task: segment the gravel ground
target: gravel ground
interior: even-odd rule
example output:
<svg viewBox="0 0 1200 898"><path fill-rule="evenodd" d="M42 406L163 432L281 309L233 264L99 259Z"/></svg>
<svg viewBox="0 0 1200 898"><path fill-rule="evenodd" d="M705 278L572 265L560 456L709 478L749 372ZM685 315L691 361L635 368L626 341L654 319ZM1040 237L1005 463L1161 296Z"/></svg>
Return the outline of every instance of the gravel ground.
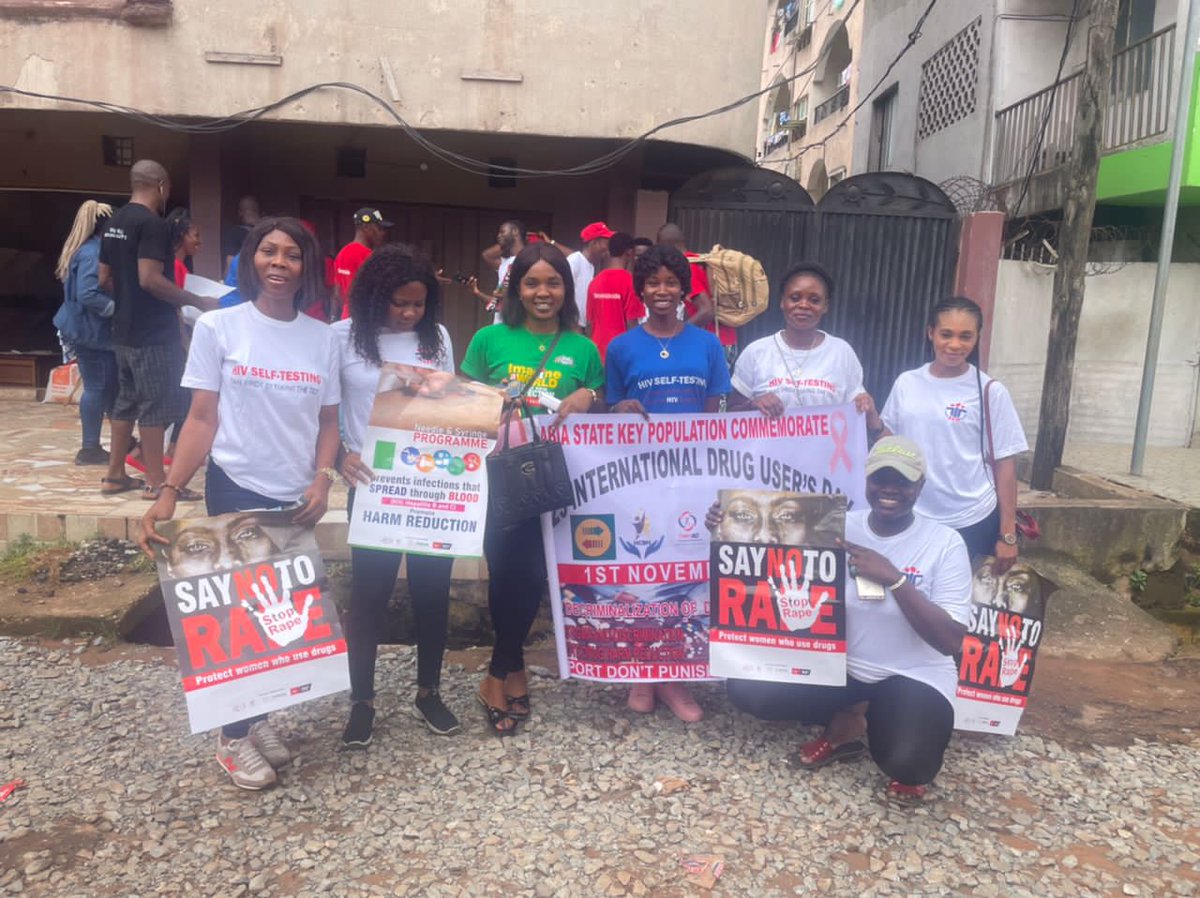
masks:
<svg viewBox="0 0 1200 898"><path fill-rule="evenodd" d="M275 791L239 793L212 760L213 736L189 737L175 667L146 649L123 660L95 663L83 642L49 645L0 639L0 784L19 777L29 785L0 804L0 893L40 896L538 896L791 896L796 895L1147 896L1194 895L1200 889L1200 752L1194 743L1070 748L1034 735L1005 739L955 738L932 799L916 810L895 808L882 801L883 776L868 762L797 775L783 763L803 731L793 726L765 725L729 710L717 688L700 690L709 718L690 728L661 713L651 721L624 709L624 691L540 677L533 682L534 718L521 736L503 741L486 733L472 694L478 673L452 665L442 691L464 720L464 733L445 739L428 734L407 713L414 654L402 646L382 654L380 715L374 745L364 754L337 751L345 699L317 700L273 717L301 758ZM724 874L710 891L687 880L680 859L700 852L724 857Z"/></svg>

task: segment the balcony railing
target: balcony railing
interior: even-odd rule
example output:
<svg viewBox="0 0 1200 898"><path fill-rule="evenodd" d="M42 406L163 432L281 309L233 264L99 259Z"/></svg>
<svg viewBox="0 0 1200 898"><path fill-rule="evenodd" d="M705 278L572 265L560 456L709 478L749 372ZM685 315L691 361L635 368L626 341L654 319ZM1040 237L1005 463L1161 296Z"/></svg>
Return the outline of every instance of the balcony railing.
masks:
<svg viewBox="0 0 1200 898"><path fill-rule="evenodd" d="M841 87L828 99L815 107L813 113L813 121L814 125L848 106L850 85L846 84Z"/></svg>
<svg viewBox="0 0 1200 898"><path fill-rule="evenodd" d="M1056 96L1054 86L1049 87L997 112L993 182L1001 184L1025 177L1032 163L1034 173L1049 171L1069 161L1073 149L1075 116L1083 75L1081 71L1059 82ZM1169 123L1174 51L1174 24L1123 49L1114 56L1111 91L1104 124L1103 151L1108 152L1166 133ZM1038 136L1052 98L1045 134L1038 149Z"/></svg>

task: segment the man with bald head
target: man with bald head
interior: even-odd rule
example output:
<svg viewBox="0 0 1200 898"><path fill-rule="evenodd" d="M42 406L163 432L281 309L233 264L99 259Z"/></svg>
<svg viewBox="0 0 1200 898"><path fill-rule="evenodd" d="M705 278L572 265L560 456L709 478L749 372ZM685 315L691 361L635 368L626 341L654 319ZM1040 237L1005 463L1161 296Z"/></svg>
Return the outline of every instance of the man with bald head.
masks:
<svg viewBox="0 0 1200 898"><path fill-rule="evenodd" d="M690 266L691 270L691 286L690 293L681 307L681 314L692 324L710 332L716 333L723 347L728 351L736 342L736 330L728 325L722 325L718 328L714 319L714 301L711 296L711 290L706 270L702 264L692 262ZM698 255L687 250L684 233L678 224L667 222L659 229L656 236L658 244L670 246L680 251L689 259L694 259Z"/></svg>
<svg viewBox="0 0 1200 898"><path fill-rule="evenodd" d="M118 369L118 395L111 417L112 424L109 471L102 480L101 493L112 494L143 488L147 498L155 498L164 481L163 447L165 426L185 417L188 397L180 385L184 361L178 310L188 304L205 311L216 308L216 300L199 297L177 287L174 281L169 229L162 217L170 192L170 178L163 166L153 160L139 160L131 169L131 200L113 215L101 241L99 280L101 287L115 299L112 334ZM147 482L127 476L125 467L135 421L139 428Z"/></svg>

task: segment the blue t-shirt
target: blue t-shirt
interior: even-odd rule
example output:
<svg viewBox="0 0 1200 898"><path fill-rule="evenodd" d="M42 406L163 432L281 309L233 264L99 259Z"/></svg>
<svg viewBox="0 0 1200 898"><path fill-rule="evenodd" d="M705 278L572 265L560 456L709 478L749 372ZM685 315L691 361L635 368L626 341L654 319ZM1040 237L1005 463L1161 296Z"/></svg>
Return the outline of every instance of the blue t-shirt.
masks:
<svg viewBox="0 0 1200 898"><path fill-rule="evenodd" d="M706 398L728 394L732 388L724 352L715 335L688 324L682 331L668 341L655 338L640 327L619 335L609 345L606 360L607 381L605 395L606 402L611 406L624 399L638 399L650 413L696 413L704 411ZM660 358L665 345L669 358Z"/></svg>
<svg viewBox="0 0 1200 898"><path fill-rule="evenodd" d="M231 260L224 282L226 286L234 286L234 290L226 294L218 300L218 307L225 308L235 306L245 301L238 288L238 274L239 256L235 254Z"/></svg>

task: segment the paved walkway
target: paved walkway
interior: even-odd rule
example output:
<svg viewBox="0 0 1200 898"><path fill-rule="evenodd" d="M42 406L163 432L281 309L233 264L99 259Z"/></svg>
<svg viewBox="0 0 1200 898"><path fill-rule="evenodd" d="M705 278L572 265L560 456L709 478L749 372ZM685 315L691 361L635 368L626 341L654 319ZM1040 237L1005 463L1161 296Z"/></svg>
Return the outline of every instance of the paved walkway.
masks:
<svg viewBox="0 0 1200 898"><path fill-rule="evenodd" d="M1069 444L1063 457L1066 464L1149 493L1195 507L1200 507L1200 447L1189 448L1175 447L1148 447L1142 477L1129 474L1132 446L1127 444Z"/></svg>

